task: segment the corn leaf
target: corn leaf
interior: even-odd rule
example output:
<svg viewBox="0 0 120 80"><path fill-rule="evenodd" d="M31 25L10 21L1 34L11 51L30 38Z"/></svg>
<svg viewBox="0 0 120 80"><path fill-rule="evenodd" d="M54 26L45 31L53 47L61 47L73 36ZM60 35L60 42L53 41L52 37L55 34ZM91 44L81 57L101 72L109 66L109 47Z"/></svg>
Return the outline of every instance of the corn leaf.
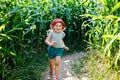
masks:
<svg viewBox="0 0 120 80"><path fill-rule="evenodd" d="M6 37L8 39L12 40L10 37L5 34L0 33L0 36Z"/></svg>
<svg viewBox="0 0 120 80"><path fill-rule="evenodd" d="M4 47L1 47L0 45L0 50L3 50L4 52L4 54L15 57L16 60L22 64L22 60L19 56L15 55L17 54Z"/></svg>
<svg viewBox="0 0 120 80"><path fill-rule="evenodd" d="M0 26L0 32L5 29L5 24L4 24Z"/></svg>
<svg viewBox="0 0 120 80"><path fill-rule="evenodd" d="M115 63L114 63L117 68L118 66L118 61L120 57L120 53L119 52L115 60Z"/></svg>
<svg viewBox="0 0 120 80"><path fill-rule="evenodd" d="M115 12L116 10L120 8L120 2L116 4L112 9L111 13Z"/></svg>
<svg viewBox="0 0 120 80"><path fill-rule="evenodd" d="M120 37L120 33L114 37L106 46L104 50L106 52L113 42L119 37Z"/></svg>

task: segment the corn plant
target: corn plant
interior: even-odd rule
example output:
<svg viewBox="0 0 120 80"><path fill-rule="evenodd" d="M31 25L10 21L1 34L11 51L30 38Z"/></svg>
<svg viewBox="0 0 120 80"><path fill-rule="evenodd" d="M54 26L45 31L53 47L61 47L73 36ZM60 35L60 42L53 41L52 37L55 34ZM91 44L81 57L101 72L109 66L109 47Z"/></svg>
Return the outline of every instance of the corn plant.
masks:
<svg viewBox="0 0 120 80"><path fill-rule="evenodd" d="M92 44L92 47L98 47L98 48L103 50L105 47L107 52L103 54L111 58L111 56L116 57L115 62L116 67L119 57L119 55L114 54L119 51L118 50L117 46L115 46L119 44L119 37L115 38L119 33L119 4L117 0L109 0L100 0L100 2L92 0L40 0L24 0L26 1L20 0L0 0L0 11L1 9L0 16L0 50L1 48L0 55L1 59L2 71L0 74L2 74L2 79L3 79L8 76L7 75L9 71L7 71L9 66L13 67L16 66L18 62L21 62L20 58L24 59L22 63L26 63L27 61L26 56L32 54L30 53L34 51L38 53L42 56L42 50L46 49L46 46L44 42L46 35L47 30L50 28L50 24L53 19L56 18L62 18L65 22L67 26L66 31L65 29L66 36L65 41L66 39L66 43L72 50L77 49L79 50L80 46L81 46L84 39L87 41L88 39L90 44ZM107 44L111 44L113 46L106 47ZM113 54L110 53L113 51L115 50L117 51ZM113 38L113 44L109 43ZM11 65L9 61L11 61L11 63L15 65L14 66ZM106 13L110 10L110 14ZM111 5L110 2L114 2ZM85 13L89 13L90 14L85 14ZM85 35L86 32L87 38ZM86 15L81 15L84 14Z"/></svg>
<svg viewBox="0 0 120 80"><path fill-rule="evenodd" d="M76 47L74 46L80 44L82 38L84 38L85 37L81 35L84 33L81 29L81 25L84 20L79 15L85 12L84 2L86 2L86 0L84 0L81 4L81 1L73 0L49 0L24 0L26 1L18 0L0 0L0 11L1 9L0 16L0 44L1 42L0 49L3 51L0 51L1 55L0 56L2 59L1 66L2 64L2 72L0 72L1 75L2 73L2 79L3 79L7 78L8 74L10 74L8 70L18 65L17 63L20 62L19 57L22 59L24 59L22 63L27 63L27 61L26 56L31 54L31 53L33 50L41 55L42 55L42 52L41 51L46 48L44 41L46 36L46 31L50 28L50 24L53 19L56 18L62 18L65 22L67 26L67 29L64 31L69 34L67 36L66 34L67 45L71 47ZM73 43L74 41L75 45L71 45L71 41ZM9 64L10 62L8 61L11 61L11 64ZM8 54L10 55L5 55ZM71 37L72 35L72 39Z"/></svg>
<svg viewBox="0 0 120 80"><path fill-rule="evenodd" d="M120 19L119 14L120 6L120 2L119 2L116 0L114 1L116 2L112 4L111 2L115 2L112 0L101 0L96 3L100 5L96 6L97 8L94 10L90 10L91 12L93 11L94 13L96 10L100 10L96 12L96 14L93 13L81 15L81 16L85 17L89 17L91 18L87 21L84 21L83 26L83 30L85 27L89 27L90 30L85 34L89 36L89 42L87 43L90 43L91 47L96 48L105 52L104 53L103 55L109 59L108 62L108 64L109 68L113 66L111 65L115 65L117 69L118 72L118 68L119 64L118 66L120 56L119 55L119 45L120 39L119 41L120 34L119 36L120 32L119 30L120 26L120 23L119 25ZM102 7L98 7L99 6L100 6Z"/></svg>

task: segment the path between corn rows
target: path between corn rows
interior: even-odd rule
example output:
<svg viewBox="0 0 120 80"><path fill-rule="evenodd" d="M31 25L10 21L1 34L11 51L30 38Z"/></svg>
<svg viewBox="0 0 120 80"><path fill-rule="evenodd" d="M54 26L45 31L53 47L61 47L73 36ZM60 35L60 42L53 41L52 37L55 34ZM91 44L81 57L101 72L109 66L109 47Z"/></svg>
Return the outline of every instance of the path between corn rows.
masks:
<svg viewBox="0 0 120 80"><path fill-rule="evenodd" d="M59 76L59 80L91 80L88 78L88 74L86 73L81 74L81 78L80 76L79 78L75 76L73 70L72 71L72 66L71 66L73 61L80 59L78 58L82 58L86 55L82 52L78 53L76 53L64 56L65 57L62 57L61 67L61 71ZM48 70L43 74L44 76L44 80L47 80L49 70Z"/></svg>

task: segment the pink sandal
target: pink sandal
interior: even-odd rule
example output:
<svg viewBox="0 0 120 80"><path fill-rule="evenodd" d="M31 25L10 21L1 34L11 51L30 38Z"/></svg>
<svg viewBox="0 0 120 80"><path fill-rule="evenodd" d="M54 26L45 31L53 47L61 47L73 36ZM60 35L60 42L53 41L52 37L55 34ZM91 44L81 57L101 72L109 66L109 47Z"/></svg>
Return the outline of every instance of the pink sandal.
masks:
<svg viewBox="0 0 120 80"><path fill-rule="evenodd" d="M54 76L54 80L58 80L58 78Z"/></svg>
<svg viewBox="0 0 120 80"><path fill-rule="evenodd" d="M53 72L51 70L49 73L50 78L54 77L53 76Z"/></svg>

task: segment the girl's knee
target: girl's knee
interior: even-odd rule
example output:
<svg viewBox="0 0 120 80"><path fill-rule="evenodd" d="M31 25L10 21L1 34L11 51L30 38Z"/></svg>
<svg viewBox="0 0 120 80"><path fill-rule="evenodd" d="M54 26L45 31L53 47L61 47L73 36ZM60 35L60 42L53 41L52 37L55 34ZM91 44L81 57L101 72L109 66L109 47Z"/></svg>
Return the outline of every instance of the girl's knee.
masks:
<svg viewBox="0 0 120 80"><path fill-rule="evenodd" d="M60 66L60 62L56 62L55 65L56 66Z"/></svg>
<svg viewBox="0 0 120 80"><path fill-rule="evenodd" d="M59 56L58 55L55 59L55 65L58 66L60 65L61 61L61 57Z"/></svg>

